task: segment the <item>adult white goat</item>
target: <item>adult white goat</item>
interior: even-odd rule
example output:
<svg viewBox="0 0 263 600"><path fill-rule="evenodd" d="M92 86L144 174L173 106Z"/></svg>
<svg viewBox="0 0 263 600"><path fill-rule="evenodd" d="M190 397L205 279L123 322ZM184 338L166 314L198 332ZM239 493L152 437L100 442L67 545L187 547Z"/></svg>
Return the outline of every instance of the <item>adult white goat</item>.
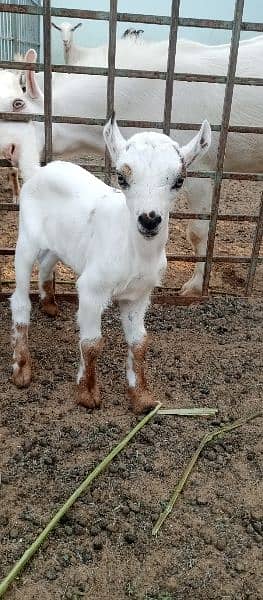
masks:
<svg viewBox="0 0 263 600"><path fill-rule="evenodd" d="M80 22L74 26L70 23L64 22L60 26L53 22L52 21L52 26L60 32L62 40L63 46L63 51L65 64L72 65L81 64L83 60L87 59L88 49L82 46L76 45L73 39L73 32L77 29L82 26L82 23Z"/></svg>
<svg viewBox="0 0 263 600"><path fill-rule="evenodd" d="M28 330L30 315L29 285L33 265L37 258L40 263L40 292L46 311L50 314L57 312L52 286L52 271L57 261L61 260L78 274L77 286L79 297L78 321L80 330L81 363L78 374L77 402L93 409L101 404L94 364L102 348L101 325L101 314L112 300L117 300L120 307L121 319L128 347L127 374L129 393L133 410L139 413L147 410L156 403L148 389L144 374L143 363L147 344L144 317L152 289L158 283L166 267L165 247L168 236L169 207L186 175L186 169L194 159L206 153L210 145L211 131L207 120L203 123L200 132L186 145L181 147L167 136L154 132L136 134L127 141L122 136L113 115L104 128L104 138L116 167L121 191L110 187L77 165L63 162L54 162L40 169L33 125L19 124L24 131L17 141L17 126L4 123L0 127L1 145L7 146L13 161L18 161L26 179L31 169L35 173L24 185L21 192L19 233L15 257L16 289L11 298L14 350L13 379L17 386L28 386L31 378L31 364L28 346ZM25 127L28 131L25 140Z"/></svg>
<svg viewBox="0 0 263 600"><path fill-rule="evenodd" d="M54 114L102 118L106 109L106 78L97 76L77 75L67 75L56 78L53 92ZM164 81L143 79L117 78L115 90L115 103L118 117L122 119L161 120L163 116ZM175 82L172 121L201 122L207 115L211 123L220 124L224 93L224 85L218 84ZM223 74L226 72L229 50L229 45L217 46L207 46L182 40L178 42L176 65L176 72L190 72ZM66 154L96 152L101 154L104 150L101 133L101 127L75 125L53 124L53 153ZM252 134L241 134L229 133L225 159L225 169L243 172L257 172L262 170L263 160L263 136ZM262 126L263 91L261 86L236 86L232 104L231 125ZM164 71L166 67L167 51L167 42L133 44L132 52L120 54L116 62L117 66L159 70ZM263 35L240 43L237 75L261 77L262 67ZM209 212L211 200L211 180L201 179L188 179L186 186L189 198L189 207L192 212ZM205 254L207 237L208 222L194 221L189 224L189 238L197 255ZM43 110L34 75L27 72L28 84L23 111L28 112ZM182 294L201 293L204 265L197 263L192 279L183 286ZM201 169L214 170L218 135L214 134L210 151L201 162ZM183 145L190 137L191 133L178 131L172 133ZM36 124L38 138L43 148L44 134L43 124ZM6 110L13 110L11 102Z"/></svg>
<svg viewBox="0 0 263 600"><path fill-rule="evenodd" d="M108 46L106 45L92 48L77 45L74 40L73 34L78 28L82 26L81 22L74 26L70 22L65 22L60 25L58 25L52 22L52 26L60 32L63 46L63 51L65 64L72 65L78 65L103 67L107 66L108 56ZM127 61L127 54L129 57L133 44L141 42L143 30L127 29L124 33L121 39L117 39L116 46L116 65L120 66Z"/></svg>

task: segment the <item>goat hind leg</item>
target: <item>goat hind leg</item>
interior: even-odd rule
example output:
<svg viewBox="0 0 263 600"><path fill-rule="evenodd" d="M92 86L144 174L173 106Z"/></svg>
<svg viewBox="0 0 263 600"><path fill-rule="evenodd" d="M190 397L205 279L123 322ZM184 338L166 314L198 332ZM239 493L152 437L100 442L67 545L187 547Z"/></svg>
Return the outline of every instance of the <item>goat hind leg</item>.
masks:
<svg viewBox="0 0 263 600"><path fill-rule="evenodd" d="M101 316L103 309L107 304L107 298L97 294L92 293L87 284L87 277L82 274L77 283L79 298L78 320L80 331L80 348L81 360L77 380L77 394L76 399L77 403L92 409L98 408L101 404L100 392L96 374L96 365L97 359L101 352L103 346L103 342L101 334Z"/></svg>
<svg viewBox="0 0 263 600"><path fill-rule="evenodd" d="M191 212L198 213L209 213L210 211L212 194L212 181L207 178L201 178L197 179L189 178L186 183L186 189L188 197L188 204ZM209 221L201 220L198 220L189 222L187 236L193 248L196 257L201 256L206 254L207 238L209 225ZM203 279L205 264L204 262L196 263L193 275L183 286L180 293L184 296L195 295L201 295L202 291Z"/></svg>
<svg viewBox="0 0 263 600"><path fill-rule="evenodd" d="M188 229L187 236L193 248L195 256L205 256L206 252L209 222L201 221L194 221L190 223ZM203 279L205 266L205 262L198 262L195 266L193 276L181 287L180 295L184 296L193 295L201 295L202 293Z"/></svg>
<svg viewBox="0 0 263 600"><path fill-rule="evenodd" d="M28 331L30 319L30 313L31 305L29 295L30 279L33 265L37 254L27 248L18 240L15 259L16 281L16 288L10 300L12 315L12 342L14 350L13 357L13 381L17 387L24 387L28 386L31 380L31 360L28 345Z"/></svg>
<svg viewBox="0 0 263 600"><path fill-rule="evenodd" d="M54 268L58 260L58 258L55 254L48 250L42 252L38 258L39 264L39 287L41 302L41 306L43 311L50 316L55 317L58 313L58 306L55 297L53 278Z"/></svg>

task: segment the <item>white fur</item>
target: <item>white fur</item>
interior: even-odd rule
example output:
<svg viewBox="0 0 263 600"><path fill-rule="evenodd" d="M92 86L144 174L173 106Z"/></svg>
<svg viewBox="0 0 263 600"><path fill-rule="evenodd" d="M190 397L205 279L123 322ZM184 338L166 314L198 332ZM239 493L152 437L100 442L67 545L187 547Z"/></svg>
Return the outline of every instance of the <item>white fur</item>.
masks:
<svg viewBox="0 0 263 600"><path fill-rule="evenodd" d="M169 208L177 192L171 188L194 157L201 156L208 150L211 140L211 130L206 120L192 142L181 148L167 136L155 132L137 134L126 142L122 137L115 120L107 122L104 131L105 140L119 173L126 174L127 186L122 192L108 186L88 172L74 164L54 161L41 169L37 160L32 170L34 174L24 185L21 192L21 201L19 231L15 260L16 274L16 289L11 299L13 325L28 325L30 309L29 290L31 271L36 258L40 260L40 281L48 280L57 259L71 267L78 275L77 287L79 296L78 318L81 342L93 343L101 338L101 314L112 299L119 302L123 327L128 345L139 344L145 338L144 316L152 289L158 283L166 265L165 247L168 236ZM23 132L19 137L17 149L18 162L23 174L23 165L29 163L21 158L33 144L34 130L31 124L17 124L17 129L10 132L8 143L16 143L15 134L21 125ZM154 229L155 237L144 237L150 232L142 227L139 218L142 214L151 215L152 210L161 218ZM41 264L48 250L51 256L50 272L41 273ZM83 376L83 361L81 361L78 379ZM130 368L128 364L128 378L131 382ZM29 130L25 138L25 126ZM3 142L7 143L7 132Z"/></svg>

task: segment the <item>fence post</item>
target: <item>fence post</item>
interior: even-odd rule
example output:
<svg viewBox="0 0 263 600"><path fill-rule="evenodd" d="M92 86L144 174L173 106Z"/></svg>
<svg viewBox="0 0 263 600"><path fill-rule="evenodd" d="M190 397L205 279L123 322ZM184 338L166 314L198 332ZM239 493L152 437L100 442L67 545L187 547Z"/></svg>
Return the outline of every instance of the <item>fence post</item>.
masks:
<svg viewBox="0 0 263 600"><path fill-rule="evenodd" d="M244 5L244 0L236 0L235 7L232 33L231 40L229 61L222 116L221 127L216 165L216 169L211 208L211 217L208 235L205 267L202 294L207 295L209 286L215 241L216 228L223 174L224 161L231 110L235 76L238 53L241 28Z"/></svg>

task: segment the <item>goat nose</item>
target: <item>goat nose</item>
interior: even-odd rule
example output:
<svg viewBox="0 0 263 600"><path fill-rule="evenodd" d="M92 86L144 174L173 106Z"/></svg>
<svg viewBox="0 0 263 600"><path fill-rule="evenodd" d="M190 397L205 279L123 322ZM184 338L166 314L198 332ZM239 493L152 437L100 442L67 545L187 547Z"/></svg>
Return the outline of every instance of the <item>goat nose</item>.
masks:
<svg viewBox="0 0 263 600"><path fill-rule="evenodd" d="M157 227L161 222L162 219L161 216L156 214L154 210L149 213L143 213L139 215L138 220L141 226L146 230L151 231L157 228Z"/></svg>

